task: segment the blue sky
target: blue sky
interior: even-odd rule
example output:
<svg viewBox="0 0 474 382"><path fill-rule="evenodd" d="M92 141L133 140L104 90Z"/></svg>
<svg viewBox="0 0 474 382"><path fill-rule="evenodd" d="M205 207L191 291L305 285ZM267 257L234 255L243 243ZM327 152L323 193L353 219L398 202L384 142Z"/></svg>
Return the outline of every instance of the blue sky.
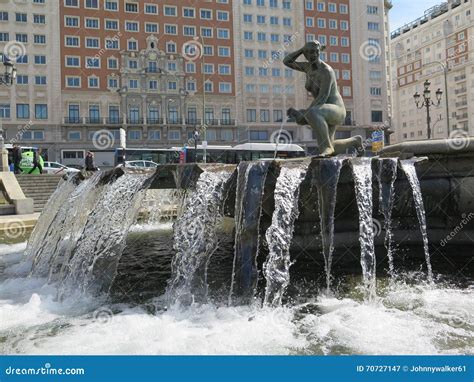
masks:
<svg viewBox="0 0 474 382"><path fill-rule="evenodd" d="M393 6L392 10L390 12L390 27L392 31L414 20L423 15L425 10L435 5L441 4L445 1L442 0L392 0Z"/></svg>

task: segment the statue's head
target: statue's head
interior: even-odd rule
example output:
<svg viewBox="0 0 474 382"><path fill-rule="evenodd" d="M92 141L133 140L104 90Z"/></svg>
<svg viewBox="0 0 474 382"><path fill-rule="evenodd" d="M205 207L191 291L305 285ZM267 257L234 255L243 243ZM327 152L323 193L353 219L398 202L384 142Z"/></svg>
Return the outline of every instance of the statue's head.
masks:
<svg viewBox="0 0 474 382"><path fill-rule="evenodd" d="M316 41L311 41L306 43L303 49L303 53L308 62L314 62L318 61L320 56L320 52L324 50L324 46L321 45L319 41L315 40Z"/></svg>

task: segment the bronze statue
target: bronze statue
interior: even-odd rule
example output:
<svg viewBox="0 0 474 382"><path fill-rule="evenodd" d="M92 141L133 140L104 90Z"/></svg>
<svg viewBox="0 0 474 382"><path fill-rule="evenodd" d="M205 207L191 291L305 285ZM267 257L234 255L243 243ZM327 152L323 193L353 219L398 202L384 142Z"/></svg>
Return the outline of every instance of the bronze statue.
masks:
<svg viewBox="0 0 474 382"><path fill-rule="evenodd" d="M357 149L359 155L363 153L362 140L362 136L356 136L348 139L340 140L335 140L336 126L342 124L346 117L346 109L342 98L338 90L335 73L331 66L324 62L320 58L321 46L318 41L307 42L303 48L286 56L283 62L289 68L306 73L306 90L313 95L314 100L307 110L297 110L291 107L288 111L288 117L295 119L296 123L300 125L310 125L315 132L320 153L321 156L330 156L345 153L348 149L353 148ZM297 62L298 56L304 55L308 62Z"/></svg>

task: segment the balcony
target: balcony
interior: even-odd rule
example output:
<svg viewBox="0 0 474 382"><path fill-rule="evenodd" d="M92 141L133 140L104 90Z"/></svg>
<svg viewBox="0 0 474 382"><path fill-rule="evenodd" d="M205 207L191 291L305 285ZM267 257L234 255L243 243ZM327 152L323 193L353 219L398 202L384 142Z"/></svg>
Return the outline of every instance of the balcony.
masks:
<svg viewBox="0 0 474 382"><path fill-rule="evenodd" d="M462 102L457 102L456 105L457 109L458 108L462 107L467 106L468 102L466 101L460 101Z"/></svg>
<svg viewBox="0 0 474 382"><path fill-rule="evenodd" d="M64 123L67 124L81 124L82 122L82 118L77 116L69 116L64 118Z"/></svg>
<svg viewBox="0 0 474 382"><path fill-rule="evenodd" d="M221 125L224 126L231 126L235 125L235 120L233 119L221 119L220 122Z"/></svg>
<svg viewBox="0 0 474 382"><path fill-rule="evenodd" d="M159 118L149 117L147 119L147 124L150 125L160 125L164 123L163 118Z"/></svg>
<svg viewBox="0 0 474 382"><path fill-rule="evenodd" d="M144 123L144 119L140 117L136 117L132 118L127 118L127 124L132 125L139 125Z"/></svg>
<svg viewBox="0 0 474 382"><path fill-rule="evenodd" d="M182 123L182 119L180 118L168 118L167 120L167 124L174 125L181 125Z"/></svg>
<svg viewBox="0 0 474 382"><path fill-rule="evenodd" d="M468 113L463 113L465 114L457 115L456 118L458 120L464 120L468 119Z"/></svg>
<svg viewBox="0 0 474 382"><path fill-rule="evenodd" d="M462 81L466 79L466 75L464 73L463 75L457 76L453 79L455 79L455 83L456 82Z"/></svg>
<svg viewBox="0 0 474 382"><path fill-rule="evenodd" d="M186 121L186 125L193 126L200 126L201 124L201 119L193 118L188 118Z"/></svg>
<svg viewBox="0 0 474 382"><path fill-rule="evenodd" d="M122 118L117 116L112 116L114 117L107 117L106 120L106 124L111 125L121 125L123 120Z"/></svg>
<svg viewBox="0 0 474 382"><path fill-rule="evenodd" d="M215 119L206 119L205 122L206 125L216 126L219 125L219 120Z"/></svg>
<svg viewBox="0 0 474 382"><path fill-rule="evenodd" d="M462 88L460 89L456 89L455 92L456 95L465 93L467 92L467 88Z"/></svg>
<svg viewBox="0 0 474 382"><path fill-rule="evenodd" d="M85 119L85 123L88 124L102 124L103 122L102 118L100 117L86 117Z"/></svg>

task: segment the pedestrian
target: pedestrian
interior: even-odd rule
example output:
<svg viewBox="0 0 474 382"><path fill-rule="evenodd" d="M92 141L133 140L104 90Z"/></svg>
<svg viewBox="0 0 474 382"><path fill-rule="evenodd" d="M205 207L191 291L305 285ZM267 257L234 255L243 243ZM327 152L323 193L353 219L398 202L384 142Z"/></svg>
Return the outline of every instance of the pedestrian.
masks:
<svg viewBox="0 0 474 382"><path fill-rule="evenodd" d="M42 174L42 169L43 171L42 164L42 160L40 157L41 153L41 149L40 149L37 151L33 150L33 167L29 172L29 174L32 174L37 168L39 172L39 174Z"/></svg>
<svg viewBox="0 0 474 382"><path fill-rule="evenodd" d="M13 160L13 164L14 172L15 174L19 174L22 172L20 166L21 159L22 157L21 149L16 142L13 146L12 152L13 156L12 158Z"/></svg>
<svg viewBox="0 0 474 382"><path fill-rule="evenodd" d="M85 158L85 170L88 171L97 171L97 170L94 164L94 155L92 152L88 151Z"/></svg>

